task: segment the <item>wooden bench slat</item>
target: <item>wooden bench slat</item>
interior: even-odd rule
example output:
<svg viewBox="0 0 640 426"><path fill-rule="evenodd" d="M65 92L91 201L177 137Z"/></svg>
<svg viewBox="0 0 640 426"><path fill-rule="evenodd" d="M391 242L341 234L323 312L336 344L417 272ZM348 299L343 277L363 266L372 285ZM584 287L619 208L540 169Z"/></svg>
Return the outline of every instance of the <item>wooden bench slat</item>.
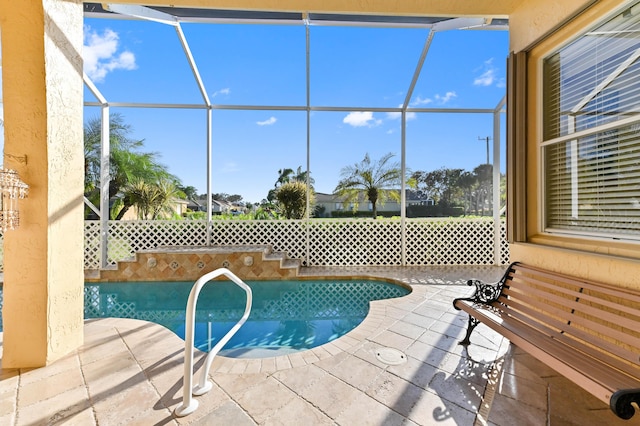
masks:
<svg viewBox="0 0 640 426"><path fill-rule="evenodd" d="M493 307L502 311L505 315L512 316L524 323L528 323L533 328L568 345L574 347L578 350L594 357L599 357L606 358L607 362L622 371L625 371L630 369L635 370L633 376L640 377L640 365L637 365L638 359L638 354L621 348L608 341L602 339L598 341L597 346L601 349L608 350L610 354L598 350L586 344L593 335L579 329L569 330L570 334L557 331L547 326L546 323L535 321L535 316L538 312L531 309L512 300L508 307L494 302ZM559 330L564 330L565 323L555 319L547 318L547 323ZM628 362L621 361L622 358ZM575 338L568 336L575 336Z"/></svg>
<svg viewBox="0 0 640 426"><path fill-rule="evenodd" d="M605 306L618 311L626 313L633 316L637 319L640 319L640 309L634 308L630 306L599 298L590 294L561 287L555 286L547 282L538 280L532 277L519 276L516 278L514 277L510 282L511 286L519 287L518 284L528 285L524 283L532 283L549 289L555 291L560 292L580 300L587 300L600 305ZM640 306L640 298L638 298L638 306ZM624 296L615 296L619 298Z"/></svg>
<svg viewBox="0 0 640 426"><path fill-rule="evenodd" d="M546 271L545 270L528 265L518 264L518 272L525 272L530 271L533 275L538 274L555 281L561 280L572 285L579 287L587 288L610 296L628 300L638 304L640 304L640 294L636 291L630 289L626 289L621 287L617 287L602 283L593 283L585 280L581 280L564 274Z"/></svg>
<svg viewBox="0 0 640 426"><path fill-rule="evenodd" d="M579 325L604 335L624 342L628 345L636 349L640 350L640 339L622 331L615 327L597 322L583 316L574 314L575 312L589 314L591 318L597 318L605 320L616 326L621 325L631 332L635 332L638 324L633 325L630 320L608 312L598 310L594 308L559 298L551 294L544 300L538 300L528 296L529 293L542 298L547 297L534 289L530 289L527 294L515 294L510 288L503 290L503 294L517 298L517 300L522 300L546 313L563 319L570 323L560 329L573 334L573 329L577 329L574 325ZM576 312L566 311L556 308L549 304L545 304L545 300L551 301L555 302L568 308L573 308ZM635 363L640 361L637 355L630 353L624 357ZM595 334L591 334L592 338L604 343L610 344L611 342ZM509 305L511 303L508 299L502 302Z"/></svg>

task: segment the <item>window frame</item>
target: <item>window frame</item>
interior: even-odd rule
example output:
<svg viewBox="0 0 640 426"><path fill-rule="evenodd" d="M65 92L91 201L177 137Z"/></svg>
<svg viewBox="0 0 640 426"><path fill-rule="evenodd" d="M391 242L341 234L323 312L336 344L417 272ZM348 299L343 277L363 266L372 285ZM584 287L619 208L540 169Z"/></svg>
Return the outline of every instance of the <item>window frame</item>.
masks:
<svg viewBox="0 0 640 426"><path fill-rule="evenodd" d="M601 27L625 11L633 7L640 10L640 1L633 4L627 4L613 9L608 13L598 16L589 23L580 28L562 42L553 45L537 56L535 67L537 76L536 100L537 106L537 135L536 154L538 158L537 185L538 189L538 230L543 235L555 237L580 238L591 240L623 241L630 243L640 243L640 231L636 234L630 234L610 232L599 232L598 229L605 229L594 227L592 232L584 229L575 229L555 228L548 222L547 179L548 166L545 149L550 146L579 140L617 129L623 129L632 125L640 125L640 115L606 123L586 129L550 138L545 140L546 120L545 88L546 81L544 68L546 61L591 31ZM640 48L640 41L637 46Z"/></svg>

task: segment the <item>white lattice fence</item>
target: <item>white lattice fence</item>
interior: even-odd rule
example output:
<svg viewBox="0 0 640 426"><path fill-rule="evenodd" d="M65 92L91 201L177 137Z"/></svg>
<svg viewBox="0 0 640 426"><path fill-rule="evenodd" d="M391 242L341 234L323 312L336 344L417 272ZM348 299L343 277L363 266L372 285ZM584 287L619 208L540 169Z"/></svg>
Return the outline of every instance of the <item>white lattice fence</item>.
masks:
<svg viewBox="0 0 640 426"><path fill-rule="evenodd" d="M206 221L161 221L109 221L108 242L108 254L107 259L109 264L114 264L118 261L131 257L138 251L151 249L161 246L199 246L206 245ZM100 221L85 221L85 268L99 268L100 262Z"/></svg>
<svg viewBox="0 0 640 426"><path fill-rule="evenodd" d="M96 269L100 268L100 221L84 221L84 269Z"/></svg>
<svg viewBox="0 0 640 426"><path fill-rule="evenodd" d="M351 220L313 220L310 224L310 237L309 264L315 266L366 265L401 265L401 224L399 220L383 219L373 220L369 219Z"/></svg>
<svg viewBox="0 0 640 426"><path fill-rule="evenodd" d="M290 257L302 260L304 264L312 266L390 266L402 264L401 223L398 219L338 219L330 220L314 219L307 224L303 221L254 221L234 220L212 221L210 239L211 245L271 245L274 250L286 252ZM476 265L493 264L494 246L493 221L489 219L406 219L406 265ZM137 251L163 246L206 246L207 221L110 221L109 226L109 264L130 257ZM100 256L99 247L99 221L86 221L85 226L85 269L98 268ZM500 263L505 264L509 262L509 250L506 238L506 225L501 222ZM309 241L309 257L307 260L307 226Z"/></svg>
<svg viewBox="0 0 640 426"><path fill-rule="evenodd" d="M151 249L161 246L199 246L206 245L206 222L186 220L182 221L109 221L109 254L108 259L109 263L114 263L126 252L132 254L139 251Z"/></svg>
<svg viewBox="0 0 640 426"><path fill-rule="evenodd" d="M407 264L412 265L480 265L493 263L494 249L494 230L493 221L478 219L473 220L467 219L421 219L407 221Z"/></svg>
<svg viewBox="0 0 640 426"><path fill-rule="evenodd" d="M221 220L212 222L211 235L211 245L271 245L274 251L286 252L290 258L306 260L306 243L305 222L297 220L258 220L254 221L238 220Z"/></svg>
<svg viewBox="0 0 640 426"><path fill-rule="evenodd" d="M500 264L508 264L510 261L510 257L509 244L507 238L507 230L506 221L501 220L500 225Z"/></svg>

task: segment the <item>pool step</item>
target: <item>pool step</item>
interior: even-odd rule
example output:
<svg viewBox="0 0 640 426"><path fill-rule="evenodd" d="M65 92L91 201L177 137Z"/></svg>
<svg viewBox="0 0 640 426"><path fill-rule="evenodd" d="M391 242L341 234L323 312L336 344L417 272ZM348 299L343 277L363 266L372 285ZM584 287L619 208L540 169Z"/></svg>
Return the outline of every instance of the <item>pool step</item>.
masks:
<svg viewBox="0 0 640 426"><path fill-rule="evenodd" d="M272 279L293 278L297 276L302 262L298 259L292 259L284 252L277 252L269 245L258 245L254 246L169 246L140 251L130 260L119 261L115 267L101 270L96 280L103 281L175 281L179 280L190 281L195 280L206 273L222 267L226 267L242 279L260 279L265 280Z"/></svg>

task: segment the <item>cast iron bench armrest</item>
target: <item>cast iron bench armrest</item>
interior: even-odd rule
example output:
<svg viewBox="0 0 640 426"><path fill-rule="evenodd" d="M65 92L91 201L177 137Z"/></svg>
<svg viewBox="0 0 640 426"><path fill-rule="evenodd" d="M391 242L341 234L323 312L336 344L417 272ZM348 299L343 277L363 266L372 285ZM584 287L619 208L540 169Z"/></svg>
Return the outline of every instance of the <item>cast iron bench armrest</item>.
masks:
<svg viewBox="0 0 640 426"><path fill-rule="evenodd" d="M475 291L471 296L464 298L457 298L453 300L453 305L456 310L461 310L457 302L460 301L468 301L477 304L489 304L497 301L501 294L504 286L508 279L513 266L518 263L513 263L507 270L502 277L497 283L489 284L476 279L471 279L466 282L468 286L475 285ZM466 345L470 344L470 335L480 321L473 316L469 314L467 332L460 344Z"/></svg>

